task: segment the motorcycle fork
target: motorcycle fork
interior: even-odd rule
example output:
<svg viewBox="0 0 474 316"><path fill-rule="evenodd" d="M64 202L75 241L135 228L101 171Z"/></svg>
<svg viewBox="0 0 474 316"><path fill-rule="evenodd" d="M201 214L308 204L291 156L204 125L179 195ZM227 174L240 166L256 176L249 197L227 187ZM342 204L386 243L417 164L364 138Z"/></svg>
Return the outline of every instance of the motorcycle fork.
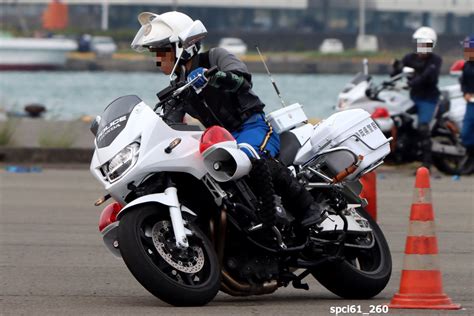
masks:
<svg viewBox="0 0 474 316"><path fill-rule="evenodd" d="M391 152L393 152L395 151L397 147L398 135L398 130L396 126L393 126L390 132L392 139L392 143L391 141L390 146Z"/></svg>
<svg viewBox="0 0 474 316"><path fill-rule="evenodd" d="M165 191L165 195L167 195L169 199L169 204L168 204L170 216L171 221L176 242L176 246L179 248L185 248L190 247L186 235L186 230L182 216L181 209L177 193L177 187L168 187Z"/></svg>

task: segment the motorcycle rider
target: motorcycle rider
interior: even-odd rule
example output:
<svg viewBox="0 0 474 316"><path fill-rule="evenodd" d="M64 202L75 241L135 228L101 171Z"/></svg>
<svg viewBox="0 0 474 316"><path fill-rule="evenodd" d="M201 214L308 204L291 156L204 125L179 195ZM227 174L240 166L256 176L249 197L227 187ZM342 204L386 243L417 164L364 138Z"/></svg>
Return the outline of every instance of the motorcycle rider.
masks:
<svg viewBox="0 0 474 316"><path fill-rule="evenodd" d="M463 128L461 133L461 137L463 144L466 148L468 158L461 172L467 174L474 172L474 98L474 34L465 38L463 42L465 62L460 80L461 82L461 89L467 104L466 111L463 123Z"/></svg>
<svg viewBox="0 0 474 316"><path fill-rule="evenodd" d="M442 58L432 52L437 43L437 34L431 27L421 27L414 32L412 37L417 46L417 52L408 54L403 57L401 63L396 61L394 64L394 69L393 76L401 72L404 66L413 68L415 71L414 75L408 80L408 86L410 89L410 96L415 104L418 120L418 130L423 152L422 161L423 166L430 168L432 161L430 131L430 123L440 96L440 92L437 86L442 62Z"/></svg>
<svg viewBox="0 0 474 316"><path fill-rule="evenodd" d="M157 65L165 75L177 74L176 82L185 80L192 81L195 77L202 76L193 83L194 91L187 94L186 101L170 108L163 108L168 120L181 123L186 113L197 119L206 127L217 125L222 126L232 133L238 143L248 143L265 159L253 160L251 178L260 177L259 182L265 185L265 192L256 192L267 203L263 203L261 217L264 223L272 225L275 220L275 211L278 203L274 193L278 192L286 202L290 202L302 226L308 227L323 221L322 211L309 192L291 175L286 167L274 159L279 152L280 144L278 135L274 133L271 126L265 119L264 104L252 90L251 75L242 61L222 48L214 48L200 54L200 41L184 49L179 40L179 34L187 30L195 23L199 23L183 13L171 11L159 15L147 12L141 13L138 17L141 27L130 46L139 53L147 50L156 53ZM208 79L204 75L207 70L215 65L219 70ZM207 32L202 24L202 32ZM179 65L174 69L177 60Z"/></svg>

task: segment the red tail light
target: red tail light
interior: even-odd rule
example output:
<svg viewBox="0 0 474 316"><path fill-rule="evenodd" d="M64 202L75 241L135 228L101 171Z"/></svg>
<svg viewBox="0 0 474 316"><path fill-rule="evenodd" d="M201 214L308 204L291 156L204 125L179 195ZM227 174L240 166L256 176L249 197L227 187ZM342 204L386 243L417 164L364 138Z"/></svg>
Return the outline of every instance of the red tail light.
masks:
<svg viewBox="0 0 474 316"><path fill-rule="evenodd" d="M451 65L450 70L450 74L453 75L461 75L465 64L465 60L457 60Z"/></svg>
<svg viewBox="0 0 474 316"><path fill-rule="evenodd" d="M105 207L100 216L99 223L99 231L101 232L109 225L115 222L116 220L117 215L123 207L118 203L116 202Z"/></svg>
<svg viewBox="0 0 474 316"><path fill-rule="evenodd" d="M203 133L203 134L201 138L200 147L200 152L202 153L208 149L210 147L218 143L229 141L235 141L234 137L232 136L230 132L226 130L226 129L219 126L213 126L209 128Z"/></svg>
<svg viewBox="0 0 474 316"><path fill-rule="evenodd" d="M390 116L389 112L386 108L382 107L377 107L374 112L373 112L371 116L373 119L380 118L389 118Z"/></svg>

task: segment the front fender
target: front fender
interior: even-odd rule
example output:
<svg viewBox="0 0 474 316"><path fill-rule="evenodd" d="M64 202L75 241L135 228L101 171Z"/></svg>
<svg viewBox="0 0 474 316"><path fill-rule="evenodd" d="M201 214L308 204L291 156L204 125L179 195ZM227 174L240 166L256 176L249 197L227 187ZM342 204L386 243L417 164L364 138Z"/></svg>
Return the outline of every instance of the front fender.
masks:
<svg viewBox="0 0 474 316"><path fill-rule="evenodd" d="M124 207L117 215L117 220L120 220L123 215L131 209L137 206L137 205L151 203L156 203L164 205L170 207L175 207L179 208L183 211L188 213L194 216L198 216L188 208L181 204L181 209L180 207L179 202L175 200L173 196L164 192L162 193L158 193L146 195L136 199L131 202Z"/></svg>
<svg viewBox="0 0 474 316"><path fill-rule="evenodd" d="M168 207L173 206L180 208L181 211L188 213L194 216L198 216L196 214L184 205L179 205L179 202L174 199L170 194L162 193L157 193L144 196L137 199L126 205L117 215L117 220L109 225L101 232L103 239L105 245L110 252L115 256L119 258L122 257L119 250L118 239L118 232L120 220L121 218L126 212L131 211L138 205L153 203L157 203ZM185 235L191 235L192 233L188 228L184 228Z"/></svg>

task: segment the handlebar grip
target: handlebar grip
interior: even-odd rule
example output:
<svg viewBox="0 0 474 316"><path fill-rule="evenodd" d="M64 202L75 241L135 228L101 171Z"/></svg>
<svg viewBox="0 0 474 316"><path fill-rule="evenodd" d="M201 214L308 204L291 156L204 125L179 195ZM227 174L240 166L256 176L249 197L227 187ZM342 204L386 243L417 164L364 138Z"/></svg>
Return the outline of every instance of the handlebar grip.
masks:
<svg viewBox="0 0 474 316"><path fill-rule="evenodd" d="M204 73L204 76L208 79L218 72L219 70L217 66L213 66Z"/></svg>

